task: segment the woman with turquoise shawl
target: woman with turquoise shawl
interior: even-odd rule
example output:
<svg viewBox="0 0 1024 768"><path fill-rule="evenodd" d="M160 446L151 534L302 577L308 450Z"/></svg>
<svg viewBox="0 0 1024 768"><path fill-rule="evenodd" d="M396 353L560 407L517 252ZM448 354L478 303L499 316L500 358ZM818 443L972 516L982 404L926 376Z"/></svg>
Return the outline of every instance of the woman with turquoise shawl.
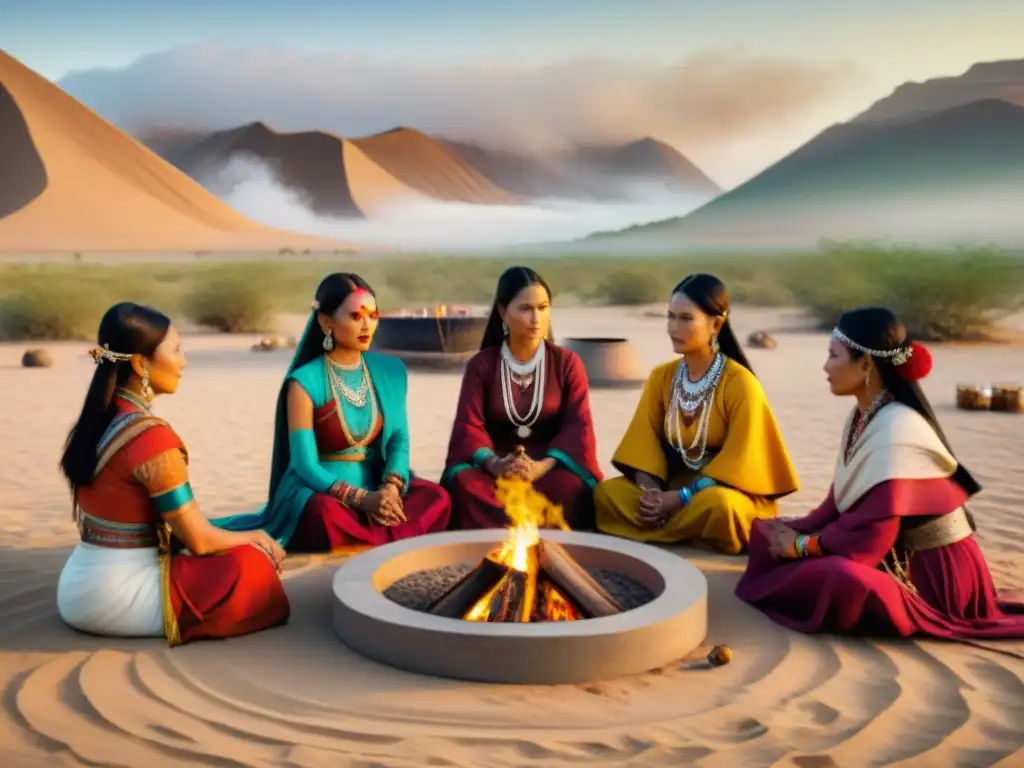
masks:
<svg viewBox="0 0 1024 768"><path fill-rule="evenodd" d="M279 395L268 504L260 512L212 520L219 527L231 530L263 529L291 551L334 551L350 547L373 546L447 528L452 504L446 491L437 484L411 477L409 436L406 406L408 377L404 363L395 358L368 352L378 321L376 298L370 286L355 273L334 273L325 278L318 287L312 313Z"/></svg>

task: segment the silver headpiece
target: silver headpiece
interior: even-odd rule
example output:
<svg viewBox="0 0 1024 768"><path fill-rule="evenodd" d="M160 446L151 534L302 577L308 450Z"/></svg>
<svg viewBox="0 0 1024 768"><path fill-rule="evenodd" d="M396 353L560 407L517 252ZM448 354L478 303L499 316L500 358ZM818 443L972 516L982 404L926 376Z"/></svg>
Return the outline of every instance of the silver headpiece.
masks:
<svg viewBox="0 0 1024 768"><path fill-rule="evenodd" d="M95 364L99 365L105 362L118 362L131 360L133 356L132 354L112 352L109 348L109 344L105 344L100 347L96 347L90 350L89 354L93 357Z"/></svg>
<svg viewBox="0 0 1024 768"><path fill-rule="evenodd" d="M837 327L834 327L832 333L833 337L850 348L873 357L885 359L889 359L896 366L900 366L906 363L912 357L912 349L910 345L905 345L892 350L877 350L866 347L852 340Z"/></svg>

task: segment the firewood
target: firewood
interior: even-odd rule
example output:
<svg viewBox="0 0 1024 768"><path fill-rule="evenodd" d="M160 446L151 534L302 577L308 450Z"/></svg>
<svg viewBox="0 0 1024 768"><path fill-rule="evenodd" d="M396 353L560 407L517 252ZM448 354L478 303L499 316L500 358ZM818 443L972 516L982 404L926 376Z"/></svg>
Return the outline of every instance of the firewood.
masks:
<svg viewBox="0 0 1024 768"><path fill-rule="evenodd" d="M545 540L539 544L539 561L541 573L552 582L565 597L579 607L584 618L594 618L622 613L622 608L602 586L581 566L569 554L562 546L553 541Z"/></svg>
<svg viewBox="0 0 1024 768"><path fill-rule="evenodd" d="M488 622L528 622L533 611L533 607L528 599L529 575L525 572L514 570L510 570L502 581L500 586L492 598L487 619Z"/></svg>
<svg viewBox="0 0 1024 768"><path fill-rule="evenodd" d="M485 557L477 566L428 607L427 612L442 617L462 619L473 606L498 584L501 579L509 572L510 568Z"/></svg>

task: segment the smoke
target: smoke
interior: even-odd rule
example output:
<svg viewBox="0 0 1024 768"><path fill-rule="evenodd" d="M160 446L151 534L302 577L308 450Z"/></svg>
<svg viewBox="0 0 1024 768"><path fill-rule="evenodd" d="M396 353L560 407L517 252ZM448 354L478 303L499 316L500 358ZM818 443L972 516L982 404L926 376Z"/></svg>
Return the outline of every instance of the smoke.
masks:
<svg viewBox="0 0 1024 768"><path fill-rule="evenodd" d="M618 229L684 215L703 203L706 198L670 192L656 183L638 183L631 186L627 199L612 203L557 199L534 200L530 205L483 205L441 202L424 198L397 200L374 210L373 219L338 218L315 215L300 192L281 184L270 166L251 155L234 155L222 167L205 169L197 179L239 212L268 226L360 243L418 250L463 251L575 240L599 230Z"/></svg>

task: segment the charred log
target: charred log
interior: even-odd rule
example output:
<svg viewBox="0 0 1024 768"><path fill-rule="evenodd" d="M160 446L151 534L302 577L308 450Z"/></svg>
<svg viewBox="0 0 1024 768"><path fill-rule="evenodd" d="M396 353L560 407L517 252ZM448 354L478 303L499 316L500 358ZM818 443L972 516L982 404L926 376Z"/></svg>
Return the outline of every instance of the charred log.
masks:
<svg viewBox="0 0 1024 768"><path fill-rule="evenodd" d="M600 584L581 566L569 554L563 547L555 542L545 540L539 544L539 563L541 575L552 583L562 595L579 608L583 618L595 618L622 613L622 608Z"/></svg>
<svg viewBox="0 0 1024 768"><path fill-rule="evenodd" d="M510 572L509 568L488 558L484 558L476 567L456 583L427 609L428 613L449 618L462 619L469 610L489 592Z"/></svg>

